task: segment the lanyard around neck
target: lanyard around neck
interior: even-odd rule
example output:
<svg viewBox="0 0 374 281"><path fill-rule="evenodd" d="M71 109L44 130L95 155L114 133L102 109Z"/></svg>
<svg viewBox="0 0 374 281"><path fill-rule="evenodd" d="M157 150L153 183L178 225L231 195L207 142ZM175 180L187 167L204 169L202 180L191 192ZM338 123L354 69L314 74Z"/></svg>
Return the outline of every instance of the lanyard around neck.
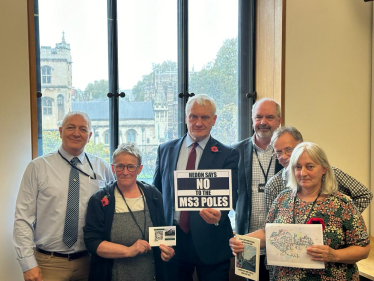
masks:
<svg viewBox="0 0 374 281"><path fill-rule="evenodd" d="M146 224L146 214L145 210L146 206L145 203L144 194L138 185L138 188L143 200L143 204L144 222L144 230L142 230L134 215L127 202L122 192L119 188L117 184L116 183L116 187L119 192L121 195L128 209L133 220L139 229L142 235L142 240L145 240Z"/></svg>
<svg viewBox="0 0 374 281"><path fill-rule="evenodd" d="M64 157L60 152L59 150L58 152L59 154L62 158L63 159L72 167L81 173L90 178L93 180L96 180L96 174L93 169L92 165L86 153L85 152L85 156L94 175L94 177L91 176L83 171L77 167L71 164L71 162Z"/></svg>
<svg viewBox="0 0 374 281"><path fill-rule="evenodd" d="M263 174L265 181L265 185L267 182L267 180L269 173L270 168L272 163L273 157L274 156L272 156L268 166L266 174L265 173L264 169L259 159L258 154L256 149L254 149L257 159Z"/></svg>

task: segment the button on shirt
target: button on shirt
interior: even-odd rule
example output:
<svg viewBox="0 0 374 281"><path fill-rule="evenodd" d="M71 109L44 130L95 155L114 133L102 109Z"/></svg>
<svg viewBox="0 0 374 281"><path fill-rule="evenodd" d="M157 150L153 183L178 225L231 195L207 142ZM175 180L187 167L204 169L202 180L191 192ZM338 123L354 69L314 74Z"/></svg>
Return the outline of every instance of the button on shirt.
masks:
<svg viewBox="0 0 374 281"><path fill-rule="evenodd" d="M56 151L38 158L29 163L23 176L21 183L16 205L15 219L13 237L13 243L23 272L37 266L37 263L35 259L33 247L37 247L43 250L68 254L82 251L86 249L83 239L83 227L85 223L86 208L91 195L104 186L107 181L115 180L108 164L104 162L101 158L88 154L87 155L92 165L93 172L85 156L85 152L77 156L81 162L76 166L81 170L92 177L96 174L96 179L92 179L79 172L80 180L79 219L78 226L78 241L69 249L62 240L66 211L69 182L69 175L71 167ZM69 161L74 157L66 152L60 147L59 152Z"/></svg>
<svg viewBox="0 0 374 281"><path fill-rule="evenodd" d="M177 170L186 170L187 163L189 154L192 149L193 144L195 141L191 139L191 138L188 133L182 143L178 158L177 166ZM195 169L197 170L201 158L205 147L210 138L210 134L208 137L203 140L199 142L195 149L196 149L196 160ZM180 216L180 211L175 211L174 214L174 221L179 224Z"/></svg>

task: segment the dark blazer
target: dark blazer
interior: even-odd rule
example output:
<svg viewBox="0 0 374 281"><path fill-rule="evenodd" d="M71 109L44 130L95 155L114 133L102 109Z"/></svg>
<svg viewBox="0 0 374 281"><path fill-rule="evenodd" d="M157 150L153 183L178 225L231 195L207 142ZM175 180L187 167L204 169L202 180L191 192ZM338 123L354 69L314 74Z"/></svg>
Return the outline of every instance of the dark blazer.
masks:
<svg viewBox="0 0 374 281"><path fill-rule="evenodd" d="M251 216L252 198L252 171L253 149L252 138L248 138L232 146L239 152L239 173L238 194L238 198L235 211L236 211L236 219L235 221L236 225L235 230L236 234L243 235L248 233L249 227L249 221ZM275 171L274 175L283 168L276 159Z"/></svg>
<svg viewBox="0 0 374 281"><path fill-rule="evenodd" d="M207 224L201 217L198 211L192 211L190 214L190 230L196 251L201 261L205 264L215 264L226 260L232 257L232 252L229 246L229 239L233 237L233 233L228 215L228 211L222 211L221 219L218 226L211 224ZM163 197L165 218L167 225L173 225L174 215L174 171L176 170L179 153L185 136L182 138L159 145L155 172L153 184L159 189ZM230 147L225 145L210 137L204 150L199 164L198 169L232 169L233 204L235 205L237 196L236 195L238 170L238 155L237 151ZM218 152L211 152L212 145L218 147Z"/></svg>
<svg viewBox="0 0 374 281"><path fill-rule="evenodd" d="M90 199L87 207L86 224L84 228L84 239L86 247L91 254L91 259L89 275L89 281L110 281L112 272L113 259L104 258L97 255L97 249L100 243L104 241L111 241L111 232L115 208L115 204L114 189L116 185L116 181L108 183L106 187L98 190ZM163 226L165 225L162 200L160 192L154 187L144 182L137 181L138 186L141 188L145 196L151 219L154 226ZM155 263L156 275L156 280L166 280L164 263L161 258L161 250L157 247L152 248ZM108 199L108 205L103 206L102 200L105 195Z"/></svg>

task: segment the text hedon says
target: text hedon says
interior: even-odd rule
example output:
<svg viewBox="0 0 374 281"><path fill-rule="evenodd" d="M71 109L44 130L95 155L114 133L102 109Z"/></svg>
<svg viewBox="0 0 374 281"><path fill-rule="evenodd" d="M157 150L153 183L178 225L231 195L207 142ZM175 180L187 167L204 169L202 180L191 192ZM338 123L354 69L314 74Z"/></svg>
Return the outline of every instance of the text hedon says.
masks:
<svg viewBox="0 0 374 281"><path fill-rule="evenodd" d="M202 172L190 172L189 174L189 178L213 178L217 177L217 172L205 172L205 174Z"/></svg>

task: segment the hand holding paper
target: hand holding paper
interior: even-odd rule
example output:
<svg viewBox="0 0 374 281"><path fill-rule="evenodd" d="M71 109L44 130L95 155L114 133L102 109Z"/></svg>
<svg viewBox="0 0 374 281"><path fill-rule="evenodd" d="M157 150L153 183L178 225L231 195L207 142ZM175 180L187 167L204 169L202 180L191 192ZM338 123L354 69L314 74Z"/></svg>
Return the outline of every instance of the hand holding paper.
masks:
<svg viewBox="0 0 374 281"><path fill-rule="evenodd" d="M238 240L234 237L229 240L229 245L232 250L233 255L236 256L237 256L238 253L243 252L244 248L244 247L243 243L239 240Z"/></svg>
<svg viewBox="0 0 374 281"><path fill-rule="evenodd" d="M151 247L148 242L144 240L138 239L133 245L129 247L130 251L130 257L134 257L138 255L139 254L143 254L147 252L149 250L151 250Z"/></svg>
<svg viewBox="0 0 374 281"><path fill-rule="evenodd" d="M207 208L200 211L200 215L204 220L206 223L210 224L214 224L219 222L221 217L221 213L220 210L209 208Z"/></svg>
<svg viewBox="0 0 374 281"><path fill-rule="evenodd" d="M336 262L335 251L337 251L333 249L327 245L312 245L305 250L307 250L307 254L311 256L313 258L311 259L317 261L332 262Z"/></svg>
<svg viewBox="0 0 374 281"><path fill-rule="evenodd" d="M167 246L163 244L162 243L159 247L161 251L161 258L162 260L167 262L168 261L175 255L175 252L173 248L169 246Z"/></svg>

